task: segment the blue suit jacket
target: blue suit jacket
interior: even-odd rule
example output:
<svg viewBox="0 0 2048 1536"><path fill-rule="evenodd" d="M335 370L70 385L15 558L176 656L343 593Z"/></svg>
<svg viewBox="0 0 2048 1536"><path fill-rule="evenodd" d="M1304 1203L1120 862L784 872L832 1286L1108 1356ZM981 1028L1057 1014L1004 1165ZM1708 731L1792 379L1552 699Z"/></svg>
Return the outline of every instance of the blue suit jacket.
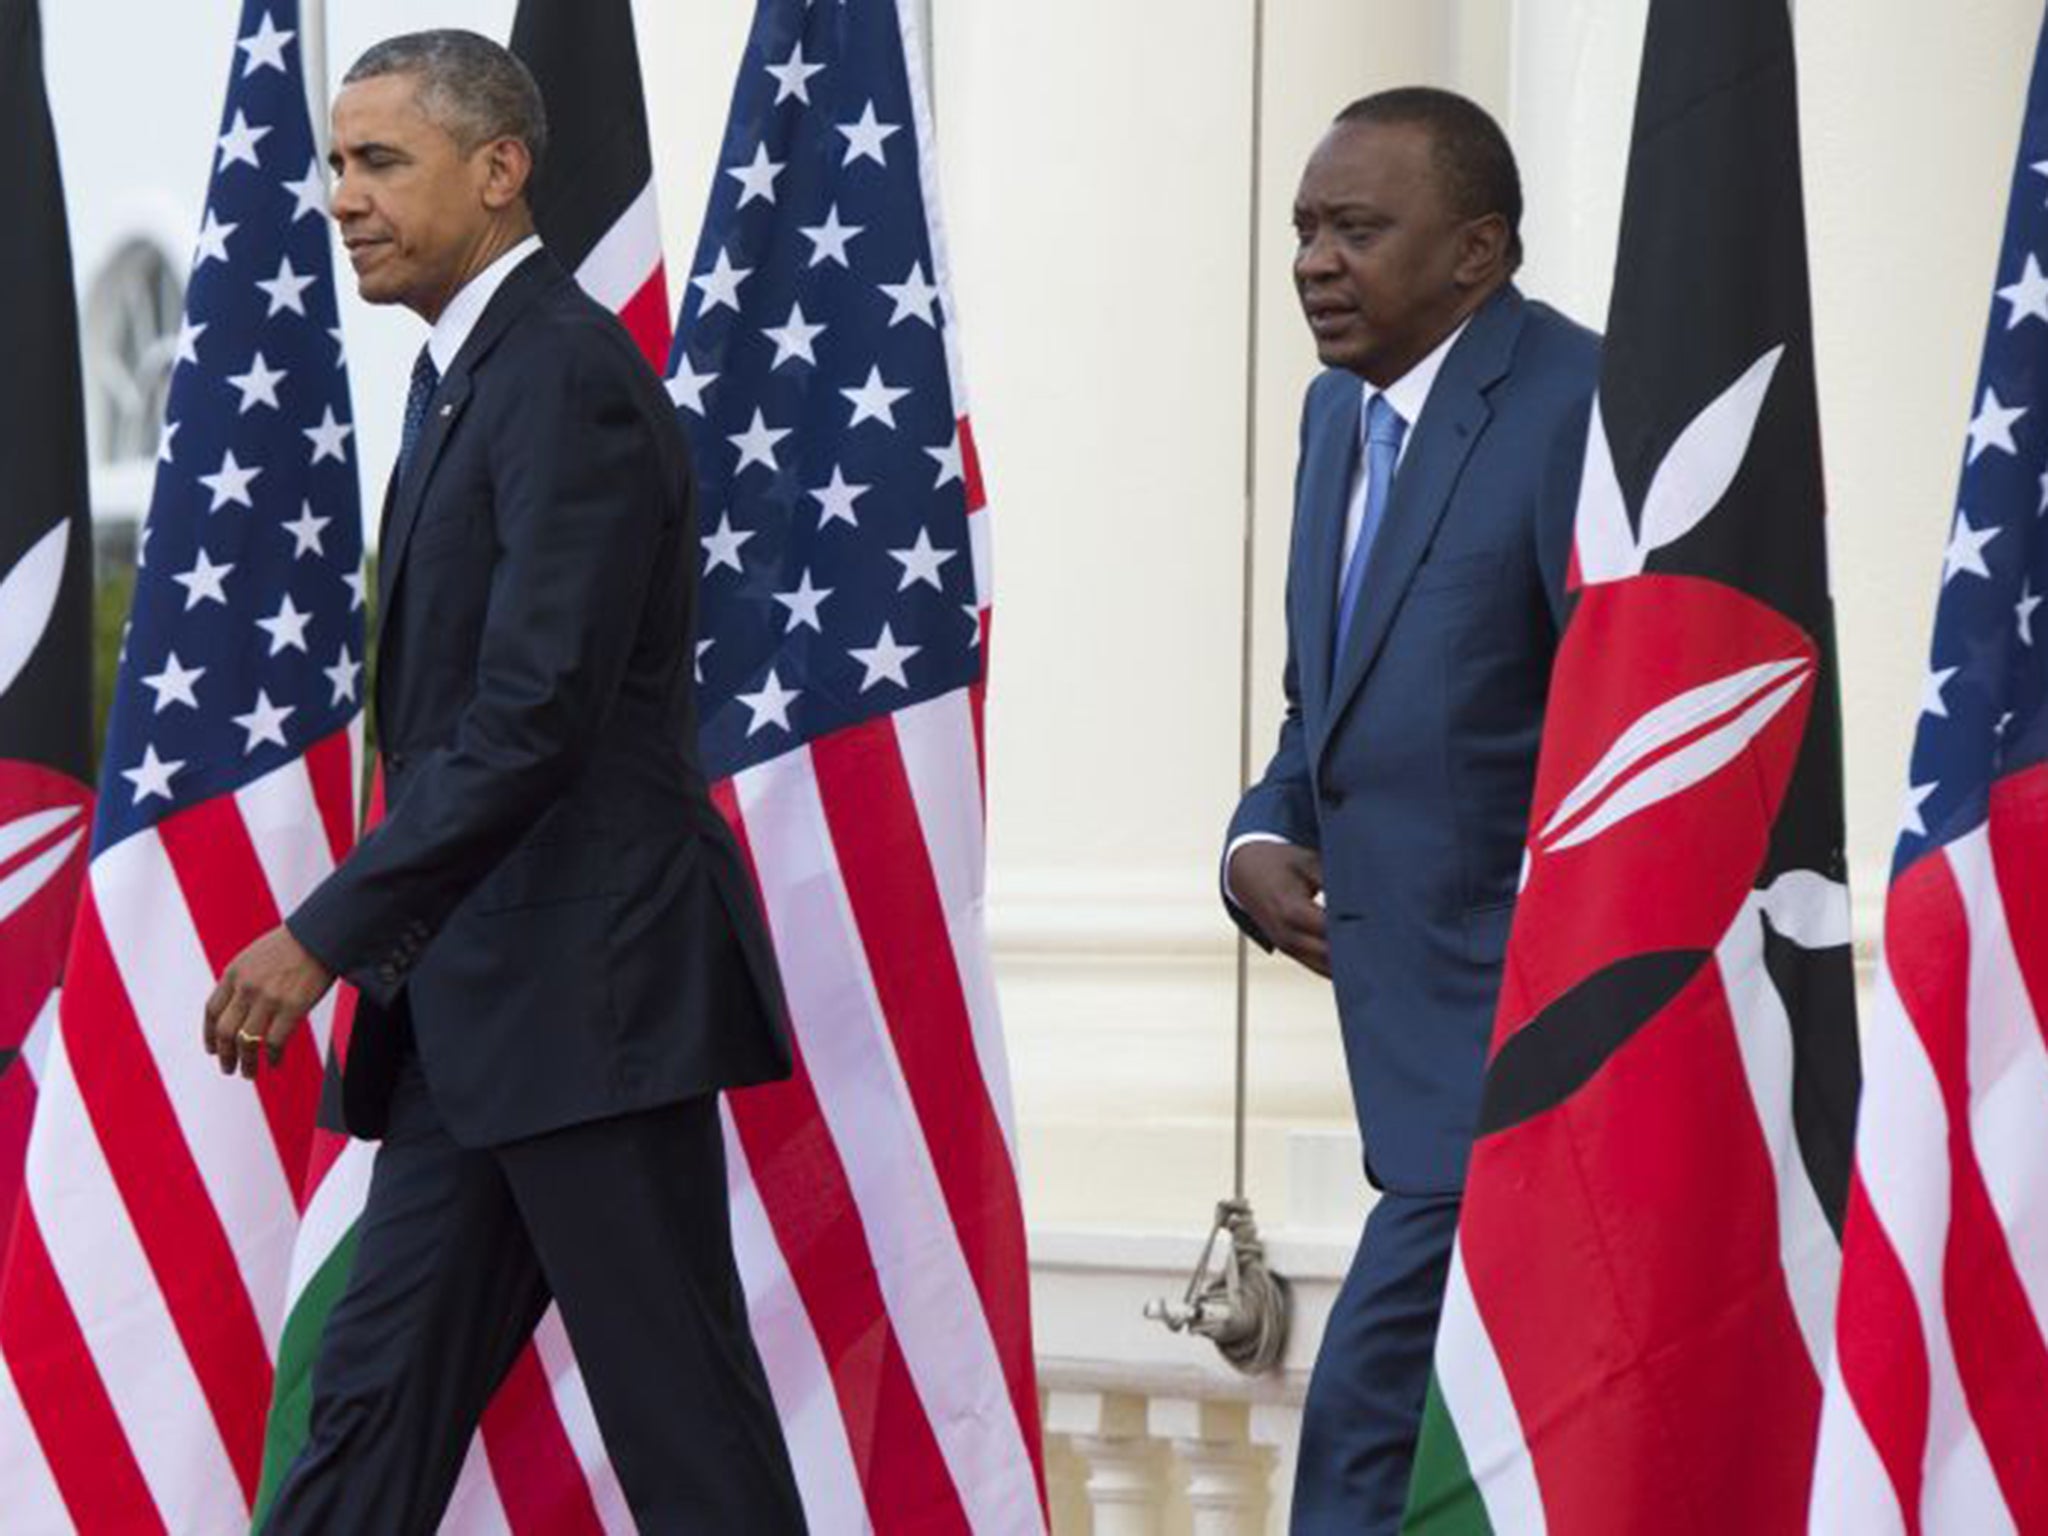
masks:
<svg viewBox="0 0 2048 1536"><path fill-rule="evenodd" d="M1321 851L1332 968L1354 1098L1373 1182L1398 1193L1446 1193L1462 1187L1517 884L1566 569L1584 426L1599 373L1597 336L1507 287L1485 302L1446 358L1400 464L1343 655L1332 658L1344 518L1359 451L1360 383L1352 373L1328 371L1312 382L1305 401L1287 590L1286 716L1273 759L1239 804L1229 835L1263 831ZM1266 937L1234 906L1231 915L1262 945Z"/></svg>

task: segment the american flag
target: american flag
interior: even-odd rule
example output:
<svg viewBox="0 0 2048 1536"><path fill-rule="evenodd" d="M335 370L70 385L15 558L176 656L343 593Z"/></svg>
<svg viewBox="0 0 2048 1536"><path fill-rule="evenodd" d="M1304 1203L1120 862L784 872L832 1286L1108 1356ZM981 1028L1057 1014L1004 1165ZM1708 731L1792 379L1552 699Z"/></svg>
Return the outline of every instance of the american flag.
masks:
<svg viewBox="0 0 2048 1536"><path fill-rule="evenodd" d="M222 1075L199 1047L200 1012L221 966L302 899L352 842L362 687L364 585L357 471L321 178L305 101L293 0L251 0L243 7L196 250L101 777L88 874L28 1153L26 1193L0 1289L0 1479L9 1531L224 1531L245 1526L257 1488L266 1415L333 998L294 1039L279 1072L258 1087Z"/></svg>
<svg viewBox="0 0 2048 1536"><path fill-rule="evenodd" d="M677 328L669 385L691 435L702 489L699 665L704 756L721 806L747 848L783 967L799 1058L795 1079L728 1099L736 1247L760 1344L814 1530L1025 1532L1045 1529L1025 1247L1005 1058L983 923L981 700L989 607L987 516L958 359L916 4L911 0L761 0L742 62L713 191Z"/></svg>
<svg viewBox="0 0 2048 1536"><path fill-rule="evenodd" d="M1960 481L1943 561L1936 621L1890 887L1875 1005L1865 1026L1866 1075L1846 1233L1834 1359L1825 1404L1811 1528L1835 1534L1921 1531L1940 1536L2048 1528L2048 1039L2048 613L2040 612L2048 586L2048 276L2048 35L2033 72Z"/></svg>

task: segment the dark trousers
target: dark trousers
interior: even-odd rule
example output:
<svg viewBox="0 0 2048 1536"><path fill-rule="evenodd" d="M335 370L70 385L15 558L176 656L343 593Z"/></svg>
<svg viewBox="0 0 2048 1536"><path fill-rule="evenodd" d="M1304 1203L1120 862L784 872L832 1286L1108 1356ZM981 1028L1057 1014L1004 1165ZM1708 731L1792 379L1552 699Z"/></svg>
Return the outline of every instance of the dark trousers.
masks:
<svg viewBox="0 0 2048 1536"><path fill-rule="evenodd" d="M1306 1397L1291 1519L1292 1536L1395 1536L1404 1511L1459 1208L1458 1197L1383 1195L1369 1213L1360 1246L1329 1317Z"/></svg>
<svg viewBox="0 0 2048 1536"><path fill-rule="evenodd" d="M409 1052L394 1096L389 1134L378 1152L349 1284L328 1321L314 1369L309 1441L284 1480L263 1527L268 1536L426 1536L438 1526L483 1409L551 1301L558 1301L610 1457L641 1533L801 1533L805 1525L780 1427L753 1341L732 1256L717 1101L710 1097L481 1150L450 1141Z"/></svg>

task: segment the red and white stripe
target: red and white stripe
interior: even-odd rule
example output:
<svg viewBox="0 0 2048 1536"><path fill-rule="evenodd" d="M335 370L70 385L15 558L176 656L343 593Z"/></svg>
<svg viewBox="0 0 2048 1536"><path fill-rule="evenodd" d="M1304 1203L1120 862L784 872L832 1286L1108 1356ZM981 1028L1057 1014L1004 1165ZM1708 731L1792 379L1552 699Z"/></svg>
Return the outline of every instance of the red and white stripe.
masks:
<svg viewBox="0 0 2048 1536"><path fill-rule="evenodd" d="M971 1530L1035 1529L1039 1514L1028 1324L1022 1314L1022 1228L1003 1117L982 1071L960 973L932 960L951 951L951 925L972 915L945 910L905 762L905 728L884 719L740 774L727 807L744 834L783 965L803 1067L794 1085L733 1097L733 1116L774 1235L815 1325L829 1327L848 1312L847 1269L860 1273L863 1332L886 1329L895 1355L891 1379L869 1377L865 1363L832 1350L837 1392L851 1441L887 1444L928 1500L957 1503ZM755 1143L784 1148L790 1131L828 1139L836 1154L798 1179L769 1177ZM823 1242L806 1231L799 1206L825 1192L858 1220ZM880 1529L906 1494L886 1480L869 1476L866 1502ZM926 704L971 745L972 721L964 694ZM961 753L950 794L978 804L976 758ZM869 1388L905 1392L893 1415L875 1410Z"/></svg>
<svg viewBox="0 0 2048 1536"><path fill-rule="evenodd" d="M794 1276L785 1262L727 1108L724 1120L735 1259L749 1299L749 1316L807 1510L845 1511L838 1528L851 1532L873 1532L845 1418L840 1413L831 1371Z"/></svg>
<svg viewBox="0 0 2048 1536"><path fill-rule="evenodd" d="M1827 1533L1927 1532L1931 1536L2048 1531L2048 1036L2048 767L2038 767L1995 784L1987 823L1908 867L1891 888L1877 1003L1864 1029L1864 1086L1836 1330L1813 1500L1812 1529Z"/></svg>
<svg viewBox="0 0 2048 1536"><path fill-rule="evenodd" d="M7 1530L226 1530L246 1523L256 1482L319 1077L316 1031L296 1035L282 1066L257 1089L221 1075L200 1047L200 1017L220 966L293 904L349 845L359 731L336 733L273 774L113 845L91 862L55 1028L36 1068L40 1096L27 1156L24 1199L0 1297L0 1418L29 1433L0 1433L0 1488L7 1489Z"/></svg>

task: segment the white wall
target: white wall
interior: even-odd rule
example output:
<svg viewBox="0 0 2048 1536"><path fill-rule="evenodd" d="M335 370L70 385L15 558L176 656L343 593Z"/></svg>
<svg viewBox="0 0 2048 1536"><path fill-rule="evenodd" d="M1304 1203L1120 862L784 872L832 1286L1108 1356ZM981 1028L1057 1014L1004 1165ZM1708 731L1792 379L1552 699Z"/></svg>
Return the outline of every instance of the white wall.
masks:
<svg viewBox="0 0 2048 1536"><path fill-rule="evenodd" d="M1862 924L1874 933L1896 828L1935 604L1985 326L2041 9L2022 0L1953 0L1937 9L1806 3L1797 8L1819 389L1827 467L1831 544L1843 661L1851 856Z"/></svg>
<svg viewBox="0 0 2048 1536"><path fill-rule="evenodd" d="M1527 287L1598 325L1604 308L1645 0L1269 0L1255 175L1252 6L1244 0L934 0L933 48L943 169L975 413L997 521L998 610L991 714L994 926L1010 1027L1033 1222L1192 1227L1228 1184L1234 944L1213 901L1214 857L1237 784L1245 494L1253 487L1252 680L1257 754L1278 718L1279 588L1299 391L1314 363L1288 288L1288 207L1299 165L1332 110L1364 90L1411 79L1463 87L1501 114L1519 146L1529 197ZM2020 0L1867 1L1798 7L1820 374L1846 682L1851 842L1864 927L1874 916L1891 834L2038 7ZM232 0L44 0L48 68L69 189L81 292L122 240L139 233L189 252L236 21ZM1253 959L1252 1191L1267 1219L1343 1226L1356 1217L1341 1061L1322 989L1276 962ZM742 0L682 5L639 5L672 289L681 292L751 7ZM345 301L368 506L375 507L420 326ZM330 0L329 76L383 32L445 22L505 35L513 0Z"/></svg>

